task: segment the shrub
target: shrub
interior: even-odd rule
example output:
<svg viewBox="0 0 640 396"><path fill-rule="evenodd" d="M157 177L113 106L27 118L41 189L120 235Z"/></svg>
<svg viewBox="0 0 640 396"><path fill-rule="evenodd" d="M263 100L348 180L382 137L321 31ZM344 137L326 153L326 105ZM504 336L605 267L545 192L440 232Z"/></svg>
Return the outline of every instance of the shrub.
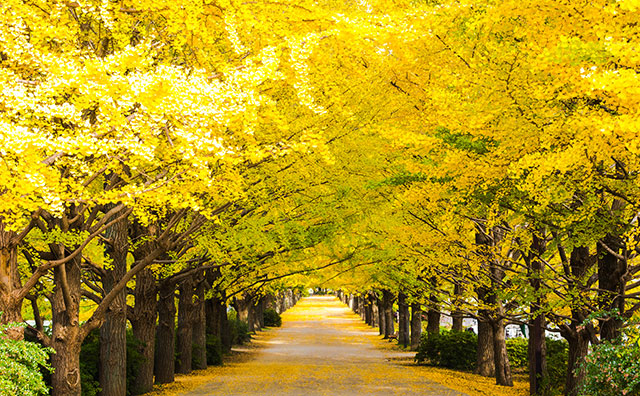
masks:
<svg viewBox="0 0 640 396"><path fill-rule="evenodd" d="M547 355L547 368L549 381L552 388L563 390L566 378L568 366L567 364L568 360L568 343L564 340L556 340L548 338L546 339Z"/></svg>
<svg viewBox="0 0 640 396"><path fill-rule="evenodd" d="M512 368L516 368L527 367L529 362L528 353L528 342L529 342L527 338L518 337L506 340L506 346L509 359Z"/></svg>
<svg viewBox="0 0 640 396"><path fill-rule="evenodd" d="M211 334L207 334L206 345L207 365L214 365L218 366L223 364L223 359L222 344L220 338L216 336Z"/></svg>
<svg viewBox="0 0 640 396"><path fill-rule="evenodd" d="M470 370L474 368L476 360L477 346L477 336L473 333L442 330L440 334L423 334L418 349L415 359L416 362L421 363L427 362L434 365L455 369Z"/></svg>
<svg viewBox="0 0 640 396"><path fill-rule="evenodd" d="M237 345L242 344L250 340L251 336L249 330L249 326L247 322L239 320L237 317L237 312L232 309L228 313L228 317L229 325L231 333L231 340L232 344Z"/></svg>
<svg viewBox="0 0 640 396"><path fill-rule="evenodd" d="M282 325L282 321L281 316L274 310L275 309L269 308L264 311L264 320L265 326L270 327L279 327Z"/></svg>
<svg viewBox="0 0 640 396"><path fill-rule="evenodd" d="M563 389L567 371L568 349L568 345L566 341L546 338L547 374L548 372L547 384L551 389L561 390ZM528 352L528 339L519 337L506 340L506 342L510 363L513 368L528 368L529 361Z"/></svg>
<svg viewBox="0 0 640 396"><path fill-rule="evenodd" d="M640 395L640 340L636 339L632 342L627 337L627 341L621 340L613 342L606 341L594 346L592 352L587 356L582 365L582 369L585 370L585 379L579 394L585 396L618 396L622 395L633 396Z"/></svg>
<svg viewBox="0 0 640 396"><path fill-rule="evenodd" d="M3 338L7 329L19 326L18 324L10 324L8 325L0 325L0 396L6 396L19 394L25 396L35 396L48 394L48 388L45 382L41 368L50 372L51 368L48 362L49 354L53 352L51 349L42 347L36 343L23 340L19 341Z"/></svg>

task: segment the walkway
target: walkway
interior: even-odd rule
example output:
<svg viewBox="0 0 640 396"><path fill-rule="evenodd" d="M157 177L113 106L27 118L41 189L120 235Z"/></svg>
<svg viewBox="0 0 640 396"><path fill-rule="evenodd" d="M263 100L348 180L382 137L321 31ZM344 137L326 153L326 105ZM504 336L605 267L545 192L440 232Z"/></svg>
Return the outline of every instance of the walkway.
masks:
<svg viewBox="0 0 640 396"><path fill-rule="evenodd" d="M241 395L302 395L307 396L328 395L405 395L440 396L465 396L454 391L416 375L416 370L390 362L392 352L387 352L375 347L377 332L366 325L344 305L333 297L309 297L301 300L298 304L283 315L283 327L269 331L265 341L266 345L253 360L237 365L207 384L184 396Z"/></svg>

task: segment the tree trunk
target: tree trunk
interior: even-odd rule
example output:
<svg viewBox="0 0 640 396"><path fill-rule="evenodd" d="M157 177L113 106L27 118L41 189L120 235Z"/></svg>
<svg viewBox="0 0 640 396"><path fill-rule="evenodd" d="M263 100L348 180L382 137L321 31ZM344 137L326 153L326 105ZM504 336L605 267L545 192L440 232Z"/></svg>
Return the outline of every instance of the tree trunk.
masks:
<svg viewBox="0 0 640 396"><path fill-rule="evenodd" d="M177 351L176 373L187 374L191 372L193 333L194 312L193 305L194 283L192 277L188 277L179 284L178 315L177 342L176 341Z"/></svg>
<svg viewBox="0 0 640 396"><path fill-rule="evenodd" d="M528 257L529 275L531 285L534 292L534 299L531 304L530 311L531 316L528 346L529 362L529 371L530 395L542 394L542 385L548 384L547 378L546 349L544 323L544 315L541 311L543 301L540 295L541 281L543 266L539 258L544 253L545 249L544 241L534 232L532 240L531 252Z"/></svg>
<svg viewBox="0 0 640 396"><path fill-rule="evenodd" d="M250 322L251 318L250 317L251 313L250 311L252 303L251 296L245 293L242 297L237 296L235 299L235 304L234 304L237 314L238 320L245 322L249 325L249 329L252 330L251 324ZM289 304L285 304L286 307Z"/></svg>
<svg viewBox="0 0 640 396"><path fill-rule="evenodd" d="M133 314L130 319L132 326L134 336L140 343L139 351L143 358L135 375L133 394L143 394L151 391L153 387L155 340L155 332L157 313L157 287L155 277L150 268L146 268L139 272L136 276L135 288L134 292L135 304L133 310ZM138 261L139 257L134 253L134 256Z"/></svg>
<svg viewBox="0 0 640 396"><path fill-rule="evenodd" d="M193 369L207 369L206 339L206 319L204 299L205 295L205 285L204 278L200 275L195 291L194 308L193 341Z"/></svg>
<svg viewBox="0 0 640 396"><path fill-rule="evenodd" d="M256 330L260 330L265 327L264 322L264 315L266 300L265 296L261 296L258 301L255 307L256 323Z"/></svg>
<svg viewBox="0 0 640 396"><path fill-rule="evenodd" d="M376 297L376 304L378 308L378 320L379 334L382 335L386 335L386 315L383 302L380 298Z"/></svg>
<svg viewBox="0 0 640 396"><path fill-rule="evenodd" d="M530 336L528 342L529 370L530 395L537 395L541 394L542 386L548 385L548 381L546 381L547 375L546 346L546 341L544 336L545 332L544 327L544 320L542 315L538 315L536 318L530 321Z"/></svg>
<svg viewBox="0 0 640 396"><path fill-rule="evenodd" d="M495 374L494 349L493 342L493 329L489 323L479 315L478 322L478 347L477 352L476 373L482 376L489 377L493 377Z"/></svg>
<svg viewBox="0 0 640 396"><path fill-rule="evenodd" d="M599 293L600 308L604 311L610 311L617 310L618 315L623 315L625 308L625 300L624 295L626 286L625 275L627 272L627 264L626 260L620 259L610 252L611 249L614 253L619 254L624 245L623 241L618 237L610 234L601 240L597 247L598 267ZM622 319L614 316L600 321L600 336L602 340L614 340L620 336L620 330L623 323ZM603 244L610 249L606 249Z"/></svg>
<svg viewBox="0 0 640 396"><path fill-rule="evenodd" d="M412 303L411 306L411 349L416 351L419 345L422 331L422 317L421 319L422 312L421 307L419 303Z"/></svg>
<svg viewBox="0 0 640 396"><path fill-rule="evenodd" d="M0 324L15 323L22 323L22 299L16 299L13 293L21 288L17 264L18 246L16 240L17 236L15 232L5 230L5 224L0 217L0 320ZM24 331L22 327L9 328L5 335L10 339L21 340L24 338Z"/></svg>
<svg viewBox="0 0 640 396"><path fill-rule="evenodd" d="M80 367L79 356L83 338L79 324L79 305L81 297L81 280L80 259L76 258L54 269L54 286L52 302L52 347L57 352L51 355L51 363L54 370L52 374L52 396L81 396ZM59 258L64 258L65 246L58 246L59 250L55 248L53 254L57 253Z"/></svg>
<svg viewBox="0 0 640 396"><path fill-rule="evenodd" d="M175 379L175 324L176 309L175 304L175 292L176 286L174 282L168 281L163 281L160 286L158 304L158 325L156 331L157 350L155 356L156 362L155 366L156 382L161 384L172 383Z"/></svg>
<svg viewBox="0 0 640 396"><path fill-rule="evenodd" d="M578 331L573 325L574 328L571 335L565 337L569 343L567 374L565 385L565 396L577 396L580 388L584 380L585 376L584 370L581 370L581 362L583 362L588 353L589 339L587 331L583 330Z"/></svg>
<svg viewBox="0 0 640 396"><path fill-rule="evenodd" d="M113 301L105 315L105 321L100 330L100 351L99 380L101 391L100 396L125 396L127 392L126 387L126 328L127 312L124 288ZM106 246L106 253L112 260L111 268L106 268L102 281L104 293L108 294L127 271L127 255L129 250L128 235L128 223L125 219L106 229L106 237L110 241Z"/></svg>
<svg viewBox="0 0 640 396"><path fill-rule="evenodd" d="M504 386L513 386L513 382L509 360L506 348L504 320L502 319L492 320L493 334L494 357L496 376L496 384Z"/></svg>
<svg viewBox="0 0 640 396"><path fill-rule="evenodd" d="M369 295L369 299L371 310L371 326L374 327L378 326L379 312L378 314L377 300L374 293L372 291Z"/></svg>
<svg viewBox="0 0 640 396"><path fill-rule="evenodd" d="M430 305L428 308L427 317L427 329L426 329L429 334L440 334L440 325L441 315L439 311L437 306Z"/></svg>
<svg viewBox="0 0 640 396"><path fill-rule="evenodd" d="M451 314L452 318L452 331L463 332L463 323L464 313L458 309L454 309ZM462 292L462 287L457 282L454 286L454 298L456 303L460 303L459 302Z"/></svg>
<svg viewBox="0 0 640 396"><path fill-rule="evenodd" d="M585 373L580 368L581 363L587 355L590 338L588 328L581 326L588 315L588 311L575 307L572 311L572 323L562 333L569 345L567 378L565 384L565 395L570 396L577 396L580 387L584 379ZM583 246L574 248L571 254L569 263L572 277L579 281L574 284L581 289L589 287L582 279L587 275L595 263L595 259L590 255L588 247ZM564 250L560 250L561 256L564 254Z"/></svg>
<svg viewBox="0 0 640 396"><path fill-rule="evenodd" d="M403 293L401 291L398 295L399 317L398 343L405 348L409 347L410 341L410 319L409 306L406 300L407 296Z"/></svg>
<svg viewBox="0 0 640 396"><path fill-rule="evenodd" d="M369 294L368 293L363 296L364 302L364 309L365 323L370 326L373 326L373 321L372 302Z"/></svg>
<svg viewBox="0 0 640 396"><path fill-rule="evenodd" d="M385 289L383 292L383 301L385 316L385 334L384 338L388 338L395 333L394 326L395 319L393 313L393 296L391 292Z"/></svg>

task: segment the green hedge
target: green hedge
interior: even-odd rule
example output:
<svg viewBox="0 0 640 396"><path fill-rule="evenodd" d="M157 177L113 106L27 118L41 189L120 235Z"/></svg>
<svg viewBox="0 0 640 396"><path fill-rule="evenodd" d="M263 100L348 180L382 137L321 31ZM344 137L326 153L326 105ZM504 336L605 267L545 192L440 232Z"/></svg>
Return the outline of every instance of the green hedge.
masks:
<svg viewBox="0 0 640 396"><path fill-rule="evenodd" d="M469 332L462 332L443 330L438 334L430 334L426 333L422 335L415 361L419 363L427 363L438 366L455 369L470 370L475 367L478 340L476 334Z"/></svg>
<svg viewBox="0 0 640 396"><path fill-rule="evenodd" d="M281 316L273 309L269 308L264 311L264 320L265 326L270 327L279 327L282 325L282 321Z"/></svg>
<svg viewBox="0 0 640 396"><path fill-rule="evenodd" d="M240 345L250 340L251 338L248 322L242 321L237 318L237 312L231 308L228 313L228 317L229 325L231 333L231 340L232 344L236 345Z"/></svg>

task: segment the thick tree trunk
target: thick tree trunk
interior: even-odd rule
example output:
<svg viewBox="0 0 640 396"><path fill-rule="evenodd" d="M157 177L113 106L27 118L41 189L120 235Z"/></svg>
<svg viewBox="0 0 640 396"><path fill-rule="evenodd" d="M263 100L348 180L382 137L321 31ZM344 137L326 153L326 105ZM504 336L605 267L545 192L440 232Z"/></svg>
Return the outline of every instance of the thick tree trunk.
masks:
<svg viewBox="0 0 640 396"><path fill-rule="evenodd" d="M373 317L372 302L369 294L368 293L363 296L364 302L364 309L365 323L370 326L374 325L373 321Z"/></svg>
<svg viewBox="0 0 640 396"><path fill-rule="evenodd" d="M260 330L265 327L264 314L266 302L266 298L265 296L261 296L257 303L255 307L256 321L256 326L257 330Z"/></svg>
<svg viewBox="0 0 640 396"><path fill-rule="evenodd" d="M531 253L527 259L530 272L530 282L535 295L534 300L531 305L530 310L531 315L528 347L529 361L529 373L530 395L542 394L542 387L549 382L546 380L547 374L545 332L544 315L541 311L543 300L539 294L541 286L541 280L543 269L543 265L539 258L544 253L545 249L544 241L535 232L532 239Z"/></svg>
<svg viewBox="0 0 640 396"><path fill-rule="evenodd" d="M374 293L372 291L369 295L369 299L371 310L371 326L374 327L378 326L379 312L378 314L377 300Z"/></svg>
<svg viewBox="0 0 640 396"><path fill-rule="evenodd" d="M125 298L125 290L123 289L114 300L105 315L105 321L100 330L100 353L99 380L101 391L100 396L125 396L127 392L126 387L126 330L127 310ZM127 255L129 250L128 235L128 222L124 220L116 223L106 231L107 240L111 241L107 245L106 253L112 260L111 268L106 268L102 281L104 291L107 295L127 271Z"/></svg>
<svg viewBox="0 0 640 396"><path fill-rule="evenodd" d="M439 311L437 306L431 304L428 308L427 315L427 327L426 329L429 334L440 334L440 325L441 315Z"/></svg>
<svg viewBox="0 0 640 396"><path fill-rule="evenodd" d="M252 306L252 300L250 295L245 293L242 297L236 297L234 306L237 312L237 316L238 320L246 322L249 326L249 329L252 330L251 316L252 316L251 308Z"/></svg>
<svg viewBox="0 0 640 396"><path fill-rule="evenodd" d="M83 338L79 324L79 305L81 297L81 279L80 260L76 258L54 269L54 286L52 302L52 347L57 352L51 355L51 363L54 370L51 377L52 385L52 396L81 396L80 367L79 356ZM58 253L58 257L64 257L65 248L59 245L59 250L54 248L54 254Z"/></svg>
<svg viewBox="0 0 640 396"><path fill-rule="evenodd" d="M195 290L194 309L193 340L193 369L207 369L206 339L206 330L205 297L205 285L204 278L200 276Z"/></svg>
<svg viewBox="0 0 640 396"><path fill-rule="evenodd" d="M419 303L412 303L411 306L411 342L410 342L412 350L417 350L419 345L422 331L422 317L421 319L422 312L421 307Z"/></svg>
<svg viewBox="0 0 640 396"><path fill-rule="evenodd" d="M130 319L132 326L134 336L140 343L139 351L143 358L135 375L135 380L133 381L135 388L132 390L134 394L142 394L151 391L153 387L154 371L155 337L155 333L157 313L157 287L155 277L151 269L147 268L137 274L134 293L135 303L133 310L133 315ZM136 256L136 260L140 258Z"/></svg>
<svg viewBox="0 0 640 396"><path fill-rule="evenodd" d="M476 373L486 377L492 377L495 375L495 371L493 335L493 329L490 324L479 315L478 322L478 343L476 367Z"/></svg>
<svg viewBox="0 0 640 396"><path fill-rule="evenodd" d="M458 309L454 309L451 314L452 318L452 331L463 332L463 323L464 313ZM458 303L461 297L462 292L462 288L457 282L454 286L454 298L456 303Z"/></svg>
<svg viewBox="0 0 640 396"><path fill-rule="evenodd" d="M407 297L404 293L400 292L398 295L399 317L398 343L407 349L410 343L410 319L409 306L407 302Z"/></svg>
<svg viewBox="0 0 640 396"><path fill-rule="evenodd" d="M217 298L213 298L205 301L206 332L208 334L214 335L220 339L221 334L221 330L220 315L219 311L221 308L220 302Z"/></svg>
<svg viewBox="0 0 640 396"><path fill-rule="evenodd" d="M393 313L393 294L387 290L383 290L383 301L385 316L385 334L384 338L388 338L395 333L394 326L395 319Z"/></svg>
<svg viewBox="0 0 640 396"><path fill-rule="evenodd" d="M569 345L567 378L565 384L565 396L577 396L580 387L584 379L585 374L583 370L580 370L580 366L588 352L589 340L590 339L588 329L581 325L589 314L583 309L574 308L572 311L572 323L562 333ZM595 263L595 258L590 255L588 247L575 247L571 253L569 264L572 276L577 280L576 286L582 289L589 286L580 281L588 274ZM561 256L565 253L561 249Z"/></svg>
<svg viewBox="0 0 640 396"><path fill-rule="evenodd" d="M0 324L15 323L20 323L23 321L22 314L22 299L16 299L14 295L15 291L21 288L17 264L18 247L16 239L17 236L15 232L5 230L5 225L0 217L0 320ZM24 331L22 327L10 328L5 334L9 339L20 340L24 338Z"/></svg>
<svg viewBox="0 0 640 396"><path fill-rule="evenodd" d="M573 325L574 329L571 335L565 337L569 343L567 374L565 385L565 396L577 396L580 388L584 380L585 376L584 370L581 370L581 362L583 362L588 353L589 341L589 337L587 331L583 330L578 331Z"/></svg>
<svg viewBox="0 0 640 396"><path fill-rule="evenodd" d="M513 386L513 382L509 360L506 348L504 320L502 319L492 320L493 334L494 357L496 376L496 384L504 386Z"/></svg>
<svg viewBox="0 0 640 396"><path fill-rule="evenodd" d="M178 315L177 342L176 341L177 351L176 373L184 374L191 373L193 333L194 312L193 307L194 283L192 277L188 277L179 284Z"/></svg>
<svg viewBox="0 0 640 396"><path fill-rule="evenodd" d="M381 335L385 335L386 333L386 315L383 302L380 298L376 297L376 304L378 308L378 320L379 334Z"/></svg>
<svg viewBox="0 0 640 396"><path fill-rule="evenodd" d="M619 255L624 245L620 237L609 234L599 242L597 250L598 264L598 277L600 290L599 295L600 306L602 310L607 311L617 310L619 315L623 315L625 308L625 300L624 296L626 286L625 275L627 272L627 264L626 260L620 259L609 251ZM604 340L614 340L620 336L620 330L623 324L623 320L614 316L600 321L600 337Z"/></svg>
<svg viewBox="0 0 640 396"><path fill-rule="evenodd" d="M547 383L546 379L547 375L546 346L544 324L544 320L541 314L530 322L530 336L528 342L529 372L530 394L535 395L541 394L542 388Z"/></svg>
<svg viewBox="0 0 640 396"><path fill-rule="evenodd" d="M156 382L161 384L172 383L175 379L175 318L176 314L175 299L175 294L176 284L170 281L166 281L161 283L159 291L158 308L158 325L156 331L157 350L155 356L156 361L155 368Z"/></svg>

